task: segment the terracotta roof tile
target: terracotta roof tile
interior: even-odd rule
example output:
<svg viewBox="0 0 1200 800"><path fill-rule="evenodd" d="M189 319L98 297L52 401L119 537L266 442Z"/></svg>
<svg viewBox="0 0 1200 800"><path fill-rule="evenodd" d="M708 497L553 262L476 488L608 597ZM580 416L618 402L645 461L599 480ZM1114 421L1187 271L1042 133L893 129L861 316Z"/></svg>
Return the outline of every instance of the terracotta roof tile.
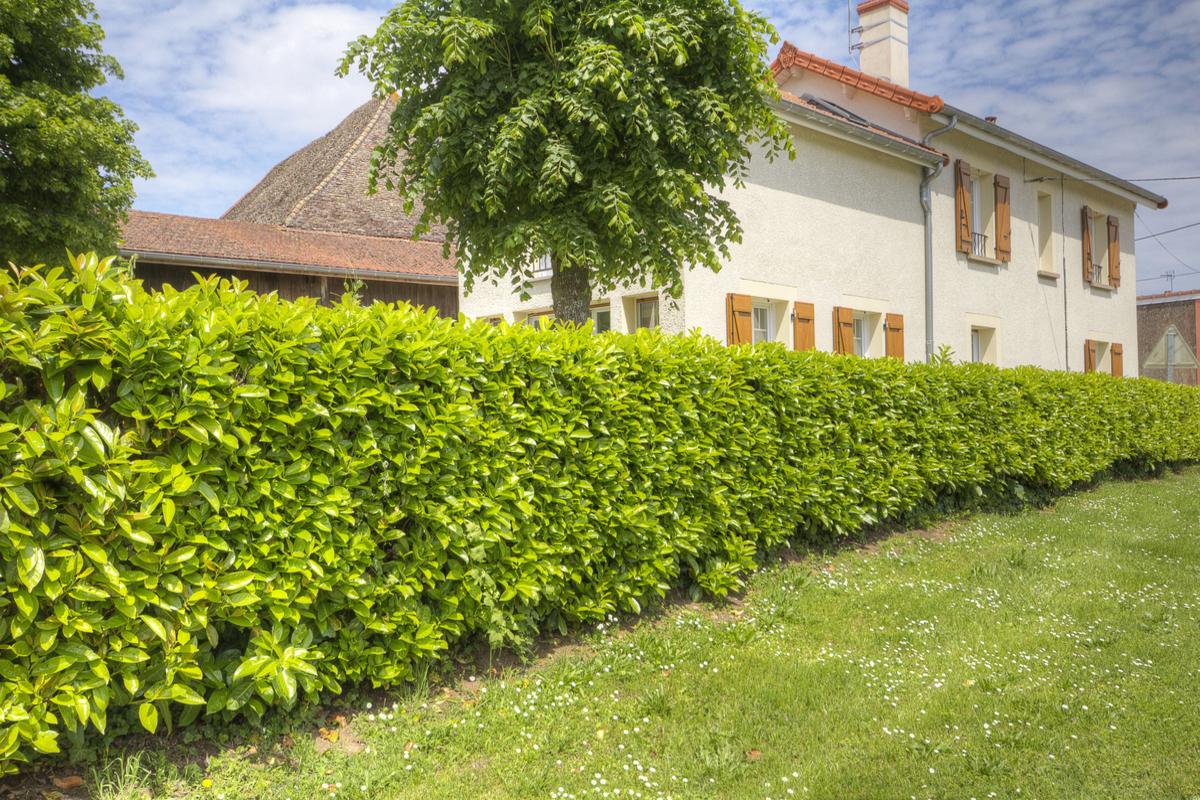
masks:
<svg viewBox="0 0 1200 800"><path fill-rule="evenodd" d="M786 41L771 66L777 81L789 70L795 68L808 70L870 93L895 103L928 113L936 113L942 110L945 104L941 97L926 95L879 78L873 77L850 67L840 65L811 53L800 50Z"/></svg>
<svg viewBox="0 0 1200 800"><path fill-rule="evenodd" d="M275 225L137 211L131 211L123 228L122 253L137 253L149 261L151 254L156 254L238 261L253 261L279 264L282 272L304 272L306 268L343 271L347 274L375 273L381 275L445 278L449 282L458 279L453 260L443 259L441 242L294 229Z"/></svg>
<svg viewBox="0 0 1200 800"><path fill-rule="evenodd" d="M1200 290L1195 289L1193 290L1184 290L1164 292L1146 295L1140 295L1136 298L1138 302L1155 300L1161 300L1174 299L1179 300L1196 299L1200 300Z"/></svg>

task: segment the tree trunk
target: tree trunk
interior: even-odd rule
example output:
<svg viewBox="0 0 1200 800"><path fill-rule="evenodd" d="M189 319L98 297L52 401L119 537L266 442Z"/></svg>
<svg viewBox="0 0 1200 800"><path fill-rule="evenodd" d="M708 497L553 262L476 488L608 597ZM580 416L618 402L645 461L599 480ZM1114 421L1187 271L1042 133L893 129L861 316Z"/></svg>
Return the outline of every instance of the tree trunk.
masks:
<svg viewBox="0 0 1200 800"><path fill-rule="evenodd" d="M552 270L551 284L553 311L556 322L564 324L584 325L590 318L590 308L592 295L589 271L583 267L564 268L557 256L552 256Z"/></svg>

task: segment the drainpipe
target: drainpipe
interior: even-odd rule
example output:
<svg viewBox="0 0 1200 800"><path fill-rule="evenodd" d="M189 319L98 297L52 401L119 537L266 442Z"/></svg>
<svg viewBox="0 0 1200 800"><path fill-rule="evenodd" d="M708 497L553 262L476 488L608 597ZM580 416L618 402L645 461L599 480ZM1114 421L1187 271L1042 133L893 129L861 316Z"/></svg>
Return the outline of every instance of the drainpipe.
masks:
<svg viewBox="0 0 1200 800"><path fill-rule="evenodd" d="M925 303L926 351L927 361L932 361L935 354L934 320L933 301L934 297L933 280L933 224L931 186L944 170L944 164L940 162L934 167L925 167L925 177L920 186L920 200L924 213L925 235ZM958 115L954 114L947 125L931 132L923 138L922 143L927 147L934 138L954 130L958 123Z"/></svg>

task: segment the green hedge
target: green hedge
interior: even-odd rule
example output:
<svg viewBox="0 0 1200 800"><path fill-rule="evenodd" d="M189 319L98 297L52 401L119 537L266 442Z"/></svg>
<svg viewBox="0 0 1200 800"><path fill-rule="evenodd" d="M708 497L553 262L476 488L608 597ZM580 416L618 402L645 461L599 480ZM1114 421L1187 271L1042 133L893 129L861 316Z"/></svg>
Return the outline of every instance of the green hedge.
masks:
<svg viewBox="0 0 1200 800"><path fill-rule="evenodd" d="M1200 457L1200 391L1153 382L978 366L918 365L788 352L777 346L728 349L705 337L634 336L454 323L407 309L285 302L212 281L181 292L147 293L120 268L89 256L66 269L40 268L1 278L0 545L5 590L0 600L0 772L36 752L54 752L62 731L187 724L201 714L260 716L268 706L362 682L385 687L411 679L414 666L467 638L507 639L641 609L677 585L719 596L735 589L762 553L795 535L831 539L932 506L989 495L1060 491L1121 464L1148 467Z"/></svg>

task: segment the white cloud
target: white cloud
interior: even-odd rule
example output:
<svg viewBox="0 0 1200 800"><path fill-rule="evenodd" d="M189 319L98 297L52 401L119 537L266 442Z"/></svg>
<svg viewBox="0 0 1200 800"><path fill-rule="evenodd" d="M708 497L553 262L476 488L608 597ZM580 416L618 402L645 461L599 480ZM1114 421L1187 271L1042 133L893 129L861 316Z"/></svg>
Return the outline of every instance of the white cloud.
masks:
<svg viewBox="0 0 1200 800"><path fill-rule="evenodd" d="M369 87L358 77L340 80L332 74L347 40L375 29L390 0L98 0L101 20L109 35L108 49L122 61L128 80L110 86L110 93L142 127L138 141L160 177L139 185L138 207L205 215L219 215L275 163L332 127L369 95ZM1005 126L1123 177L1140 178L1200 173L1196 131L1200 129L1200 94L1194 79L1200 72L1200 0L1011 0L999 4L974 0L911 0L912 85L980 115L997 114ZM843 0L747 0L771 19L782 35L800 47L844 63L853 63L847 52L847 3ZM1200 221L1200 182L1148 184L1172 200L1168 211L1140 213L1153 231ZM1172 268L1181 274L1175 288L1200 287L1200 274L1190 275L1153 240L1139 244L1139 272L1144 278ZM1164 244L1200 271L1200 228L1164 237ZM1166 289L1160 281L1139 283L1142 293Z"/></svg>

